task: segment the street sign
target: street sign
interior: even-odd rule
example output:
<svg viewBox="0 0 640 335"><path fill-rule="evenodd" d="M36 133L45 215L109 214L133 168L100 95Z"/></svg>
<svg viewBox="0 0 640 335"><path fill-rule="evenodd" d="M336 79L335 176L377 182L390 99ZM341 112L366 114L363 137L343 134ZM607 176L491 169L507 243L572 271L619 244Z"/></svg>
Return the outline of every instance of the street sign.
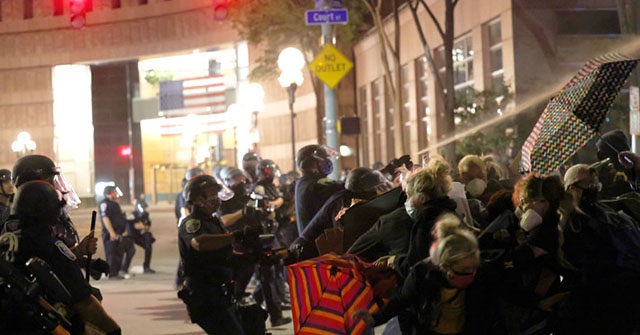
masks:
<svg viewBox="0 0 640 335"><path fill-rule="evenodd" d="M306 10L306 25L336 24L346 24L348 21L348 9L331 9L329 10Z"/></svg>
<svg viewBox="0 0 640 335"><path fill-rule="evenodd" d="M333 89L350 70L354 65L331 44L327 44L324 48L310 64L311 71L315 73L318 78L326 84L329 88Z"/></svg>

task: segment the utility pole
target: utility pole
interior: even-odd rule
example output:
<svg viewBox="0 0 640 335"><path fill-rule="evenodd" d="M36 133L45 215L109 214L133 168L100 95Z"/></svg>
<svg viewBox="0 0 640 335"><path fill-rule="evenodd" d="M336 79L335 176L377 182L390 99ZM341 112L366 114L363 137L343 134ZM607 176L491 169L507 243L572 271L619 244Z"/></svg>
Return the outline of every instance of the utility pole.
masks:
<svg viewBox="0 0 640 335"><path fill-rule="evenodd" d="M325 133L327 146L339 152L339 146L336 122L337 118L337 101L335 91L326 84L324 84L325 116ZM333 33L332 24L328 23L321 24L323 39L323 45L332 44L334 39ZM331 157L333 165L333 171L330 176L332 179L339 180L341 169L339 158ZM323 0L323 9L328 10L332 8L331 4L332 0Z"/></svg>

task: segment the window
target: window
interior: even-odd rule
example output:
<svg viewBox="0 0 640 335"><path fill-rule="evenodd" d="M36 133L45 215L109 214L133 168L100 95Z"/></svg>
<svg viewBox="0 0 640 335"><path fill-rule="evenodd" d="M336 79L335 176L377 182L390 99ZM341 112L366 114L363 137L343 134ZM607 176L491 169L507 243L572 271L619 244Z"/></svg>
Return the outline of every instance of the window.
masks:
<svg viewBox="0 0 640 335"><path fill-rule="evenodd" d="M395 154L395 139L394 134L395 130L394 113L393 99L390 93L385 87L385 108L386 112L385 116L386 134L386 159L389 161L394 158Z"/></svg>
<svg viewBox="0 0 640 335"><path fill-rule="evenodd" d="M555 13L558 21L558 34L563 35L618 35L621 33L618 12L616 9L602 9L598 10L560 10Z"/></svg>
<svg viewBox="0 0 640 335"><path fill-rule="evenodd" d="M473 56L474 52L472 46L472 38L470 33L454 41L452 52L454 77L454 87L456 91L460 91L472 86L473 84ZM444 75L445 71L444 54L444 48L440 47L436 53L436 61L438 65L440 74Z"/></svg>
<svg viewBox="0 0 640 335"><path fill-rule="evenodd" d="M409 80L410 74L410 68L409 64L405 64L402 68L402 89L401 93L402 105L402 118L404 125L402 128L402 134L403 140L405 147L406 153L398 153L403 154L410 152L411 135L411 131L413 123L411 119L411 104L409 99L411 84Z"/></svg>
<svg viewBox="0 0 640 335"><path fill-rule="evenodd" d="M421 57L415 61L416 65L416 70L417 106L417 117L418 139L418 148L421 150L427 147L429 138L432 132L430 107L429 106L428 84L429 76L428 66L426 57Z"/></svg>
<svg viewBox="0 0 640 335"><path fill-rule="evenodd" d="M30 19L34 17L33 10L33 0L24 0L23 3L24 4L23 9L23 18L26 19Z"/></svg>
<svg viewBox="0 0 640 335"><path fill-rule="evenodd" d="M489 58L491 81L491 88L496 92L503 92L504 78L502 50L501 23L500 18L489 23L487 27L488 31L489 53Z"/></svg>
<svg viewBox="0 0 640 335"><path fill-rule="evenodd" d="M359 98L360 104L359 109L359 113L361 125L362 154L361 156L362 161L361 162L362 166L369 166L370 163L369 158L369 141L370 139L368 125L368 104L367 87L365 86L359 89Z"/></svg>
<svg viewBox="0 0 640 335"><path fill-rule="evenodd" d="M55 16L59 16L64 14L64 5L63 0L54 0L54 11L53 15Z"/></svg>
<svg viewBox="0 0 640 335"><path fill-rule="evenodd" d="M382 117L383 109L382 102L383 104L381 93L382 95L382 79L378 79L372 83L371 89L372 103L371 110L372 108L373 128L373 142L374 156L373 158L374 162L382 161L381 144L382 146Z"/></svg>

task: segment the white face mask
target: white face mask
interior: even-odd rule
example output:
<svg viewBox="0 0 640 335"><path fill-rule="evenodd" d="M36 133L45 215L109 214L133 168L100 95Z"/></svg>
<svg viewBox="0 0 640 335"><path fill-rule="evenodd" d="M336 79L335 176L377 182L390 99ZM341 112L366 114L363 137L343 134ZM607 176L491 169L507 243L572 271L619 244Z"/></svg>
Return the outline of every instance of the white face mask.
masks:
<svg viewBox="0 0 640 335"><path fill-rule="evenodd" d="M412 218L414 218L414 215L416 215L416 209L410 201L406 201L404 204L407 214Z"/></svg>
<svg viewBox="0 0 640 335"><path fill-rule="evenodd" d="M487 188L487 184L483 179L477 178L475 178L469 182L465 187L467 191L472 197L476 198L482 195L486 189Z"/></svg>
<svg viewBox="0 0 640 335"><path fill-rule="evenodd" d="M536 211L532 209L529 209L523 213L520 219L520 223L519 224L521 228L527 232L529 232L542 223L543 219Z"/></svg>

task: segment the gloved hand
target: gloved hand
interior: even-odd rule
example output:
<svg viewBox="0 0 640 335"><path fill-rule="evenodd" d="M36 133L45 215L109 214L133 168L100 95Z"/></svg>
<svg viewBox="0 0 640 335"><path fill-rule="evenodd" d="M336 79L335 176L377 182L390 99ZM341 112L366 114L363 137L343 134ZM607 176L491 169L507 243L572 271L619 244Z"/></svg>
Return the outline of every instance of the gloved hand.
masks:
<svg viewBox="0 0 640 335"><path fill-rule="evenodd" d="M255 215L255 211L256 211L254 207L249 206L245 206L243 210L243 216L246 217L254 217Z"/></svg>
<svg viewBox="0 0 640 335"><path fill-rule="evenodd" d="M259 235L262 234L263 230L262 226L254 225L249 226L245 226L242 230L240 230L233 232L233 235L235 242L241 243L258 239Z"/></svg>
<svg viewBox="0 0 640 335"><path fill-rule="evenodd" d="M95 280L100 280L101 276L103 273L107 275L109 274L109 265L105 260L101 259L92 259L90 269L90 273L91 277Z"/></svg>

